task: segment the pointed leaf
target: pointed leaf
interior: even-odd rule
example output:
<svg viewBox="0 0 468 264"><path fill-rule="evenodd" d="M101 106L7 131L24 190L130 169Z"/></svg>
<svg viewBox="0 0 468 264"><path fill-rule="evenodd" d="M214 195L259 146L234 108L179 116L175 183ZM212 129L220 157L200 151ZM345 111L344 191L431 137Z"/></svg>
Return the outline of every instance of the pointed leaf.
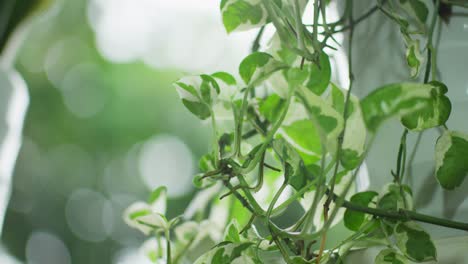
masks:
<svg viewBox="0 0 468 264"><path fill-rule="evenodd" d="M286 65L274 59L270 54L262 52L255 52L246 57L241 63L239 67L239 73L242 78L246 84L250 84L253 82L259 82L263 80L269 76L276 71L286 68Z"/></svg>

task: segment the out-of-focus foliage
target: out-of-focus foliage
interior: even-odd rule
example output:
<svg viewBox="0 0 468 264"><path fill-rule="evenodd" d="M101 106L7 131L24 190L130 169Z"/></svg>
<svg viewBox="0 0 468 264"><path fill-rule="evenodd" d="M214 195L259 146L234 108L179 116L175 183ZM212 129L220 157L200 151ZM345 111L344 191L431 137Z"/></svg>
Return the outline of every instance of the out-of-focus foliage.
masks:
<svg viewBox="0 0 468 264"><path fill-rule="evenodd" d="M181 75L174 71L157 71L139 62L118 65L110 63L101 57L95 46L95 37L88 24L86 0L63 1L60 11L53 16L46 17L32 27L20 51L16 65L29 86L30 104L24 130L24 140L15 170L13 192L3 232L2 243L13 255L22 260L38 258L38 243L47 243L47 238L53 238L63 242L65 252L43 250L42 254L70 255L71 263L128 263L128 255L141 245L142 236L132 231L124 223L121 217L123 210L131 203L148 195L154 186L148 186L142 167L145 163L142 158L155 142L161 146L182 146L183 150L188 149L188 161L195 160L208 149L207 139L209 132L180 107L177 96L170 84ZM191 187L169 199L167 214L172 215L180 214L192 195ZM150 182L159 181L156 172ZM67 257L60 264L67 264ZM158 133L166 136L157 137Z"/></svg>

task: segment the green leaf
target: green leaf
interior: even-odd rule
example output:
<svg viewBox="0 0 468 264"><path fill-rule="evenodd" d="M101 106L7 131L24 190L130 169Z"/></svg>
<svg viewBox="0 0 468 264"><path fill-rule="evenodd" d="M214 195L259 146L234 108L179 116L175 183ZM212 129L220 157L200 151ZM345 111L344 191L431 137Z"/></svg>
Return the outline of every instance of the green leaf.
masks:
<svg viewBox="0 0 468 264"><path fill-rule="evenodd" d="M225 0L221 2L221 10L223 23L225 28L228 33L230 33L236 30L240 31L262 26L266 23L267 14L262 5L258 1L250 0Z"/></svg>
<svg viewBox="0 0 468 264"><path fill-rule="evenodd" d="M412 261L416 262L435 261L437 257L436 247L431 239L430 235L426 232L414 222L406 222L400 223L395 227L395 232L394 232L397 243L398 248L403 252L406 257Z"/></svg>
<svg viewBox="0 0 468 264"><path fill-rule="evenodd" d="M376 256L374 264L407 264L408 262L406 258L393 249L385 249L381 251L380 251L378 255Z"/></svg>
<svg viewBox="0 0 468 264"><path fill-rule="evenodd" d="M226 72L218 72L211 74L211 76L217 79L221 80L225 83L229 85L236 85L237 83L235 78L230 74Z"/></svg>
<svg viewBox="0 0 468 264"><path fill-rule="evenodd" d="M219 95L219 99L226 102L231 102L238 91L237 86L237 82L235 78L230 74L226 72L217 72L211 75L216 81L218 83L220 90Z"/></svg>
<svg viewBox="0 0 468 264"><path fill-rule="evenodd" d="M416 40L411 42L411 44L407 47L406 56L407 63L410 68L411 76L412 78L416 78L419 74L420 70L420 67L424 58L421 54L419 44L419 40Z"/></svg>
<svg viewBox="0 0 468 264"><path fill-rule="evenodd" d="M382 195L377 203L377 208L388 210L395 211L401 208L404 208L405 200L409 210L412 208L412 195L410 187L406 185L402 185L403 193L401 193L400 186L394 183L391 183L383 187ZM404 198L401 196L404 195Z"/></svg>
<svg viewBox="0 0 468 264"><path fill-rule="evenodd" d="M367 132L359 99L355 96L351 94L348 106L347 119L347 124L342 146L341 163L344 168L351 170L355 168L359 165L361 156L363 154L366 141L366 136ZM332 83L331 93L328 100L336 111L343 116L344 112L346 94L346 90L341 89Z"/></svg>
<svg viewBox="0 0 468 264"><path fill-rule="evenodd" d="M435 149L436 177L443 188L451 190L461 185L468 174L468 135L460 132L445 130L443 135L438 138Z"/></svg>
<svg viewBox="0 0 468 264"><path fill-rule="evenodd" d="M450 115L451 111L451 103L448 97L445 95L447 91L447 87L443 84L439 82L433 82L428 83L434 87L431 91L431 95L430 98L426 99L424 105L421 109L415 111L409 114L404 115L401 119L402 124L407 128L413 131L421 131L426 129L435 127L440 126L446 123Z"/></svg>
<svg viewBox="0 0 468 264"><path fill-rule="evenodd" d="M305 85L309 90L318 95L322 95L328 86L330 82L331 76L331 68L329 58L325 52L321 52L318 58L318 63L311 63L308 67L309 77Z"/></svg>
<svg viewBox="0 0 468 264"><path fill-rule="evenodd" d="M276 94L272 94L259 102L259 110L262 115L271 123L275 123L275 122L277 118L280 114L283 108L286 101Z"/></svg>
<svg viewBox="0 0 468 264"><path fill-rule="evenodd" d="M256 52L249 55L240 63L239 70L239 74L246 84L251 84L251 82L259 82L263 80L269 76L276 71L286 68L286 65L274 59L270 54L262 52Z"/></svg>
<svg viewBox="0 0 468 264"><path fill-rule="evenodd" d="M437 85L433 84L407 83L398 83L394 84L386 85L375 90L365 97L361 102L362 111L367 128L374 133L384 121L394 116L399 116L399 117L412 114L419 110L423 109L428 106L430 97L431 98L433 89L440 89Z"/></svg>
<svg viewBox="0 0 468 264"><path fill-rule="evenodd" d="M323 144L326 144L330 152L335 151L337 145L337 141L338 137L343 129L343 117L328 103L319 96L310 91L306 89L302 90L304 96L302 97L304 105L306 110L309 114L310 118L318 132L321 140Z"/></svg>
<svg viewBox="0 0 468 264"><path fill-rule="evenodd" d="M297 190L299 190L306 185L308 177L308 172L301 158L291 145L282 138L278 138L273 141L273 148L275 152L279 157L285 167L284 170L284 174L285 178L291 186Z"/></svg>
<svg viewBox="0 0 468 264"><path fill-rule="evenodd" d="M312 164L320 160L322 151L321 143L319 134L311 120L306 119L302 119L294 122L288 125L285 125L280 129L279 134L283 138L289 143L290 143L303 159L305 164Z"/></svg>
<svg viewBox="0 0 468 264"><path fill-rule="evenodd" d="M193 184L195 188L202 189L204 189L212 186L217 182L209 177L203 178L204 174L202 173L196 175L195 176L192 181Z"/></svg>
<svg viewBox="0 0 468 264"><path fill-rule="evenodd" d="M225 229L224 235L223 237L223 241L229 241L234 243L238 243L241 242L241 238L240 238L238 225L236 220L234 218L228 225Z"/></svg>
<svg viewBox="0 0 468 264"><path fill-rule="evenodd" d="M354 211L347 209L344 215L344 223L347 228L353 231L358 231L364 222L365 220L365 214L360 212ZM367 207L378 194L377 192L371 191L366 191L364 192L356 193L351 197L350 202L363 206Z"/></svg>
<svg viewBox="0 0 468 264"><path fill-rule="evenodd" d="M200 75L198 76L191 76L185 77L181 79L174 83L174 85L183 103L187 109L202 120L206 119L211 116L211 106L215 103L217 96L221 91L218 84L214 78L208 75Z"/></svg>
<svg viewBox="0 0 468 264"><path fill-rule="evenodd" d="M214 158L212 154L206 154L202 156L199 161L199 167L200 171L204 172L213 171L215 168Z"/></svg>
<svg viewBox="0 0 468 264"><path fill-rule="evenodd" d="M413 10L416 16L419 20L421 22L424 24L426 22L428 15L428 9L425 3L419 0L409 0L409 3Z"/></svg>
<svg viewBox="0 0 468 264"><path fill-rule="evenodd" d="M306 80L308 76L307 77L308 74L306 70L303 70L299 68L298 68L293 67L288 69L286 74L289 86L296 87L303 84Z"/></svg>

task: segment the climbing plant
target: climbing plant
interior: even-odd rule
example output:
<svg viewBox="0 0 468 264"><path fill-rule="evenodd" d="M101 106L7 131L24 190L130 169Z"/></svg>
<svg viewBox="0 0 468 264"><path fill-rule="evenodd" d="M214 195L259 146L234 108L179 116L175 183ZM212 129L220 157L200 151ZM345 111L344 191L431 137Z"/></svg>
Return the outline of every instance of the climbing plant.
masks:
<svg viewBox="0 0 468 264"><path fill-rule="evenodd" d="M356 17L353 0L342 1L344 8L341 18L333 22L327 21L326 8L330 0L222 0L219 6L227 33L254 28L260 29L250 54L240 62L238 74L223 72L184 77L174 83L183 105L197 118L211 122L213 133L212 151L201 158L199 165L201 173L193 177L194 186L201 189L183 215L172 219L165 218L166 190L164 186L155 190L148 201L135 203L127 209L124 216L129 225L155 237L143 246L144 251L155 263L264 263L274 259L289 263L344 263L346 254L354 247L383 246L374 263L394 263L423 262L437 259L436 248L429 234L419 224L426 223L468 231L468 224L418 213L414 208L411 186L404 184L403 178L409 177L406 138L409 133L416 134L431 128L439 128L441 133L434 145L435 176L442 188L452 190L460 186L468 172L468 133L451 130L446 124L451 112L451 103L446 94L449 88L437 79L436 48L433 42L434 29L438 19L447 19L447 11L454 5L465 5L463 1L380 0ZM378 11L389 18L400 31L406 50L400 50L406 57L408 75L415 81L385 84L361 99L353 95L353 48L354 29ZM388 183L379 190L355 191L354 182L379 129L387 120L396 118L401 121L402 135L395 166ZM333 81L329 52L342 46L335 39L335 34L345 34L348 62L349 87L341 87ZM341 220L353 234L332 247L325 247L329 229ZM259 50L265 27L273 25L275 32L267 48ZM313 23L306 24L303 19L305 6L312 5ZM293 208L302 213L299 217L291 213Z"/></svg>

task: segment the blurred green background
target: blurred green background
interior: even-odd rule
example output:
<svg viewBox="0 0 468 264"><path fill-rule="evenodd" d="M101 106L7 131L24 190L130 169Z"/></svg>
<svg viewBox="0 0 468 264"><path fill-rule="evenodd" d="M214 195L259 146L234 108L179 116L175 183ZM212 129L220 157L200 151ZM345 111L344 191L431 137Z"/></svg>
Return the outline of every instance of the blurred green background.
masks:
<svg viewBox="0 0 468 264"><path fill-rule="evenodd" d="M3 230L2 242L7 251L22 262L40 264L147 263L133 256L144 239L138 232L127 227L121 217L123 209L136 200L145 199L153 187L178 175L172 189L172 198L169 203L169 217L181 213L193 194L190 178L197 171L197 158L209 149L210 128L191 116L182 106L171 83L183 74L176 70L158 70L139 60L116 64L103 57L96 45L96 36L90 25L88 0L67 0L53 14L38 20L31 28L17 58L16 67L28 84L30 103L24 128L24 140L15 169L13 191Z"/></svg>

